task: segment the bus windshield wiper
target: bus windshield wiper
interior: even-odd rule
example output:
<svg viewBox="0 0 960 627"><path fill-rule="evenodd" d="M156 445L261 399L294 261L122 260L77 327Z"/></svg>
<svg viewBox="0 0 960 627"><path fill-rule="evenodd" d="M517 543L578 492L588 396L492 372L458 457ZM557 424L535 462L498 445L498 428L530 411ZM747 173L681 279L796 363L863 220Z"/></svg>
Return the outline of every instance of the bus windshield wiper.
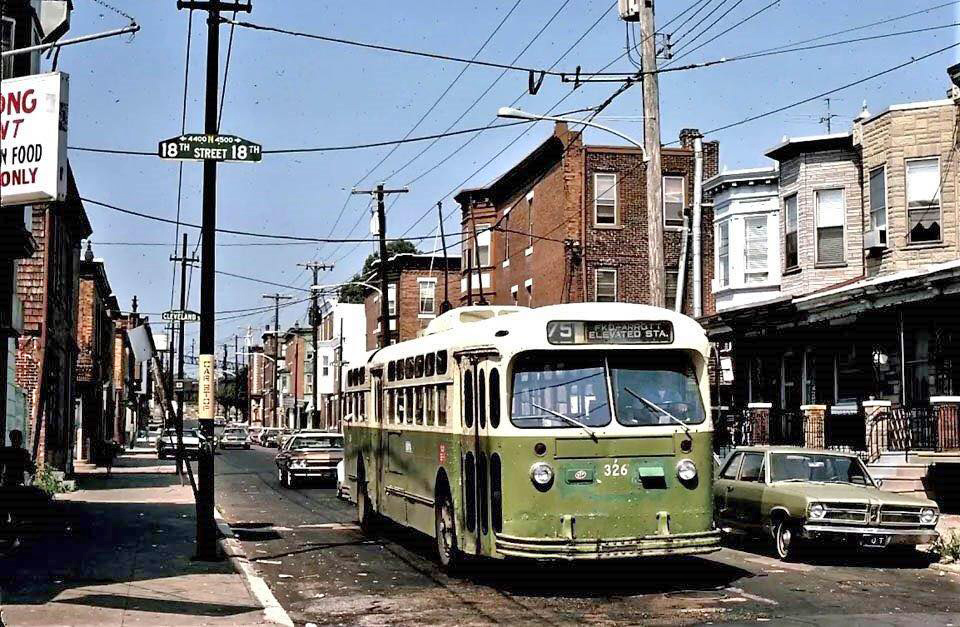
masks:
<svg viewBox="0 0 960 627"><path fill-rule="evenodd" d="M687 437L692 440L691 431L688 425L683 421L651 401L643 397L625 385L624 390L646 405L652 408L661 414L669 418L681 426L684 430Z"/></svg>
<svg viewBox="0 0 960 627"><path fill-rule="evenodd" d="M536 403L531 402L531 405L536 408L542 410L582 429L596 442L599 440L593 430L584 424L570 417L545 407L541 406Z"/></svg>

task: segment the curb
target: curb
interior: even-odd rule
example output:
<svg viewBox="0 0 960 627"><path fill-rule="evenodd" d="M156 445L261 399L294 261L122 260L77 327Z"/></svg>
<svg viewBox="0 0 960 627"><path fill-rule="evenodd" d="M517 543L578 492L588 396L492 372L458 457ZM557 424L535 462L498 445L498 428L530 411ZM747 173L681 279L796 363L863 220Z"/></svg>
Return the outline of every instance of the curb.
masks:
<svg viewBox="0 0 960 627"><path fill-rule="evenodd" d="M960 575L960 563L945 564L941 563L934 563L930 565L930 569L931 568L938 571Z"/></svg>
<svg viewBox="0 0 960 627"><path fill-rule="evenodd" d="M245 586L251 594L263 608L264 617L268 622L289 627L294 627L294 623L268 587L264 579L258 575L255 568L250 562L239 542L218 509L214 509L216 523L220 532L223 537L218 540L220 547L238 574L242 576Z"/></svg>

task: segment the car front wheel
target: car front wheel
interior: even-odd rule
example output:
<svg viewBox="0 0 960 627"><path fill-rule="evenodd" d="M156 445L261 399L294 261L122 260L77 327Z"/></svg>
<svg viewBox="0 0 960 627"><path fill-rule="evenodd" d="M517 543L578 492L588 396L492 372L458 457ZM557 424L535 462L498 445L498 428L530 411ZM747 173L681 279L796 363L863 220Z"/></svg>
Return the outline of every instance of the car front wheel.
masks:
<svg viewBox="0 0 960 627"><path fill-rule="evenodd" d="M774 528L774 543L775 549L780 560L787 562L795 561L800 551L801 541L796 532L796 528L787 521L783 520L776 524Z"/></svg>

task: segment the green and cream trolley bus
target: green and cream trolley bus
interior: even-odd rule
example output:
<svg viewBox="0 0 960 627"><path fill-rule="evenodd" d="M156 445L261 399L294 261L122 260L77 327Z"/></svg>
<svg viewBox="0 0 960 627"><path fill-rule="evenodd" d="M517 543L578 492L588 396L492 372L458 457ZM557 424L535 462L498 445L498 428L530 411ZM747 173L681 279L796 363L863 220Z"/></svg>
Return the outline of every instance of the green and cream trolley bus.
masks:
<svg viewBox="0 0 960 627"><path fill-rule="evenodd" d="M542 307L466 307L452 310L434 320L421 337L368 353L366 364L347 371L345 431L347 485L364 529L379 515L434 537L442 564L452 569L464 555L545 559L596 559L707 553L719 549L719 534L713 527L711 487L713 473L707 365L709 344L701 327L694 320L667 310L642 305L585 303Z"/></svg>

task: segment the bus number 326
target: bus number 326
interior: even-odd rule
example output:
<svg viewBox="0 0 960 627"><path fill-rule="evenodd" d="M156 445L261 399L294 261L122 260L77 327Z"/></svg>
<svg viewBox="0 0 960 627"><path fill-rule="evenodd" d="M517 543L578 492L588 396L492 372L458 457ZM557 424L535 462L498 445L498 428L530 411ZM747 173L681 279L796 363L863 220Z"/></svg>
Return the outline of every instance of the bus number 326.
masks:
<svg viewBox="0 0 960 627"><path fill-rule="evenodd" d="M614 463L604 465L604 476L611 477L626 476L628 473L628 464L620 464Z"/></svg>

